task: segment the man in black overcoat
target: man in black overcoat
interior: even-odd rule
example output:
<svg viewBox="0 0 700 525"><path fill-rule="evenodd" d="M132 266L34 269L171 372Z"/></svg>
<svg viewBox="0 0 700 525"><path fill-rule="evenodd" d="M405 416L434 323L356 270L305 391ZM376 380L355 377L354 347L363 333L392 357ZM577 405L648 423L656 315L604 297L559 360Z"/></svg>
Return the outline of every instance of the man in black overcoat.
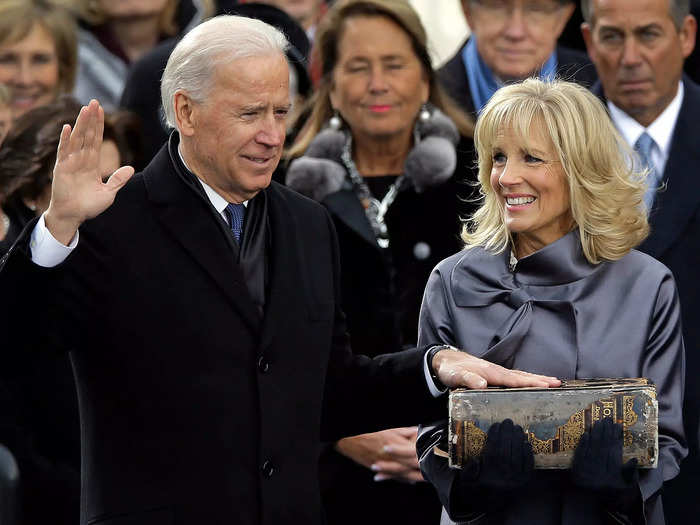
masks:
<svg viewBox="0 0 700 525"><path fill-rule="evenodd" d="M435 401L436 385L479 387L491 384L556 386L557 380L503 369L452 349L428 352L421 348L373 359L351 354L339 298L339 269L335 230L323 207L269 180L281 156L289 105L288 68L284 53L286 40L280 32L258 20L229 16L211 19L188 33L172 53L161 81L165 115L177 131L144 171L132 177L133 168L122 167L103 183L98 171L103 112L96 100L83 108L73 129L67 126L62 131L48 212L26 230L0 264L0 296L16 298L0 305L3 330L33 341L48 333L48 345L71 348L80 405L82 436L82 524L116 525L321 523L317 470L318 442L380 428L417 423L445 405ZM2 353L16 355L22 348L4 348Z"/></svg>

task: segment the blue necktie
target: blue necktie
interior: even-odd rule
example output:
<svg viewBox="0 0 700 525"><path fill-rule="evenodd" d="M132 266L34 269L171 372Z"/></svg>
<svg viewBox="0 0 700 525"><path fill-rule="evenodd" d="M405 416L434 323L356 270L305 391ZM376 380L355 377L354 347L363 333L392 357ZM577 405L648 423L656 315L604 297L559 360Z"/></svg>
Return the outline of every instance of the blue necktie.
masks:
<svg viewBox="0 0 700 525"><path fill-rule="evenodd" d="M229 203L225 209L229 219L229 223L236 241L240 243L240 239L242 232L244 219L246 208L244 204Z"/></svg>
<svg viewBox="0 0 700 525"><path fill-rule="evenodd" d="M655 141L651 137L647 132L643 132L635 143L634 148L639 156L643 166L649 170L648 177L648 188L644 196L644 201L647 207L647 210L651 210L652 205L654 201L657 189L661 183L661 176L655 166L651 158L651 151Z"/></svg>

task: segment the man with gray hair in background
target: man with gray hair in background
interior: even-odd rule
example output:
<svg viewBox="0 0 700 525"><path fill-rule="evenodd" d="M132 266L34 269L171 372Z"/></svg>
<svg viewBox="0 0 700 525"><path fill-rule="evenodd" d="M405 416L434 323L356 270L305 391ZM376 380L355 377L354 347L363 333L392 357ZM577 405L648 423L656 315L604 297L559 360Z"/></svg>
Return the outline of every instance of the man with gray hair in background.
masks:
<svg viewBox="0 0 700 525"><path fill-rule="evenodd" d="M162 78L162 99L168 123L177 129L142 174L123 166L104 183L98 168L104 113L96 100L82 109L74 127L63 127L53 175L51 203L46 213L27 229L0 263L0 296L14 299L0 302L3 338L18 342L2 347L2 362L33 358L20 347L25 342L70 348L80 403L82 435L82 525L321 524L317 467L319 440L416 423L446 408L436 398L446 386L558 386L557 379L505 369L450 348L414 349L373 359L351 353L338 293L340 278L335 230L323 207L270 180L281 155L290 103L284 35L269 25L244 17L222 16L199 25L177 43Z"/></svg>
<svg viewBox="0 0 700 525"><path fill-rule="evenodd" d="M683 332L686 350L686 375L684 413L685 433L688 439L689 455L683 463L678 477L665 486L663 500L667 522L673 524L695 520L700 510L697 488L700 484L699 428L700 412L700 286L696 271L700 266L700 159L700 87L683 74L683 62L694 49L697 23L689 11L689 0L582 0L582 10L585 21L582 30L589 54L598 71L600 83L592 89L605 100L612 120L630 146L636 150L641 161L649 171L649 188L644 198L649 214L651 234L638 249L655 257L672 270L678 287L682 310ZM666 481L676 473L660 472Z"/></svg>

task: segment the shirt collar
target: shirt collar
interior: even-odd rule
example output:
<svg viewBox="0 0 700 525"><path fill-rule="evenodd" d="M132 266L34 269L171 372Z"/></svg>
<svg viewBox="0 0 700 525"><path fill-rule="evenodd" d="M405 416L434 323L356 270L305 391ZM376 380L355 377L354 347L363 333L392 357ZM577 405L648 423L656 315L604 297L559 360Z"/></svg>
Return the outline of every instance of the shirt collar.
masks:
<svg viewBox="0 0 700 525"><path fill-rule="evenodd" d="M202 186L209 200L218 213L223 214L229 202L195 174L196 178ZM177 149L180 159L184 165L190 172L194 173L189 167L184 159L181 152L179 143ZM247 200L242 203L247 207L249 201Z"/></svg>
<svg viewBox="0 0 700 525"><path fill-rule="evenodd" d="M608 100L607 105L613 122L628 144L634 145L641 135L645 131L650 135L665 158L667 158L671 142L673 132L681 107L684 95L684 86L681 80L676 95L660 115L646 128L645 128L621 109Z"/></svg>

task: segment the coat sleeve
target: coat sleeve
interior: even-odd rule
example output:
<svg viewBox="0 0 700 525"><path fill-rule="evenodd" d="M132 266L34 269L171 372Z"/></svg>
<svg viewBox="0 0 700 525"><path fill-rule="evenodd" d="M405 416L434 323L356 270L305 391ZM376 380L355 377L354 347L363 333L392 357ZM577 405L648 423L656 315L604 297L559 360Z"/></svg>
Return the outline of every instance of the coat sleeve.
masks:
<svg viewBox="0 0 700 525"><path fill-rule="evenodd" d="M55 329L62 324L62 307L55 299L62 272L61 267L51 268L42 267L32 262L30 247L31 234L38 220L33 220L25 228L12 247L0 260L0 317L3 321L1 331L5 343L0 354L0 364L7 369L32 358L27 349L62 350L66 348Z"/></svg>
<svg viewBox="0 0 700 525"><path fill-rule="evenodd" d="M452 520L463 521L477 519L484 513L480 505L458 495L459 471L449 467L447 459L434 454L433 449L436 445L447 451L448 419L442 419L434 423L420 426L417 444L417 451L421 470L425 479L433 485L444 508ZM451 327L452 321L450 306L449 292L445 284L448 271L444 263L434 269L427 283L420 312L418 341L419 345L449 344L456 345Z"/></svg>
<svg viewBox="0 0 700 525"><path fill-rule="evenodd" d="M339 249L334 226L330 217L324 209L328 229L330 233L333 267L335 305L333 330L325 384L322 423L322 439L330 441L343 437L393 427L415 425L422 421L435 419L436 415L445 411L444 401L432 397L427 386L423 368L423 360L427 347L419 347L397 352L380 355L372 359L352 352L346 326L345 316L341 308ZM394 349L387 348L388 353Z"/></svg>
<svg viewBox="0 0 700 525"><path fill-rule="evenodd" d="M656 384L658 405L659 451L658 468L640 472L640 488L645 501L652 495L661 489L663 482L670 480L678 474L681 460L688 454L683 428L682 412L685 374L685 360L682 334L680 306L675 283L671 274L667 271L658 288L653 316L650 323L646 350L643 356L642 367L643 376L651 379Z"/></svg>
<svg viewBox="0 0 700 525"><path fill-rule="evenodd" d="M419 316L418 339L418 345L450 344L454 346L458 346L452 330L452 316L450 311L453 306L450 301L446 284L445 267L441 264L433 270L426 285Z"/></svg>

